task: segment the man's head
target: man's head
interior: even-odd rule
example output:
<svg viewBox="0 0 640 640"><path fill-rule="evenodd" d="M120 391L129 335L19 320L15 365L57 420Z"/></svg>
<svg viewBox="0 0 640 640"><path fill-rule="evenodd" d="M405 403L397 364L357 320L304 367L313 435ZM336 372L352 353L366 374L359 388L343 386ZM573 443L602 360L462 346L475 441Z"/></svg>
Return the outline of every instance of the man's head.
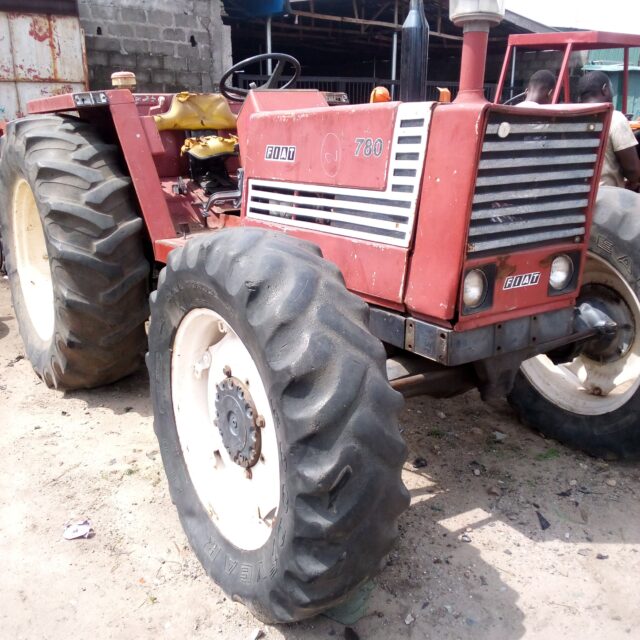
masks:
<svg viewBox="0 0 640 640"><path fill-rule="evenodd" d="M526 91L526 100L535 102L539 104L551 104L553 93L556 83L556 79L554 75L551 71L543 69L536 72L530 78Z"/></svg>
<svg viewBox="0 0 640 640"><path fill-rule="evenodd" d="M603 71L593 71L587 73L580 78L578 85L578 97L580 102L590 103L609 102L613 102L613 93L610 79Z"/></svg>

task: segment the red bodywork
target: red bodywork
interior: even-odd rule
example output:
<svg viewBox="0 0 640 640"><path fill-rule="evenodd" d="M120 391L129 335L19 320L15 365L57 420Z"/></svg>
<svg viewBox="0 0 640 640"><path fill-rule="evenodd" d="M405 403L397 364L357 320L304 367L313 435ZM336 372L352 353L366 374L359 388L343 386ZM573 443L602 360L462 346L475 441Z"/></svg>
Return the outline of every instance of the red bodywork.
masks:
<svg viewBox="0 0 640 640"><path fill-rule="evenodd" d="M72 94L31 102L30 113L78 110L121 146L157 261L165 262L169 252L195 234L229 226L250 225L278 230L319 244L325 257L340 267L348 287L373 304L459 330L463 330L574 305L579 286L564 295L549 296L546 285L552 256L569 251L586 251L591 210L602 157L602 143L595 175L591 178L585 235L575 240L537 248L476 258L468 255L468 232L479 160L489 115L499 113L507 117L531 115L573 117L598 115L603 123L601 140L608 131L609 107L601 105L555 107L535 112L470 100L451 104L424 103L417 118L426 119L428 139L418 181L416 212L406 243L392 244L338 234L334 227L304 228L279 223L277 219L253 219L247 215L248 186L253 179L273 181L283 185L302 183L324 189L350 189L350 194L380 192L389 194L392 138L401 103L329 107L319 91L254 91L239 111L238 130L244 179L243 202L240 214L219 213L204 219L198 208L207 199L200 188L186 177L187 193L175 194L179 176L189 176L185 159L178 153L186 132L175 131L157 132L152 114L168 109L170 95L132 95L128 90L105 90L109 110L92 106L79 109ZM461 314L462 276L470 267L495 263L497 276L492 307L468 317ZM509 275L540 271L542 285L505 291L501 285ZM296 162L266 161L265 150L268 145L296 146ZM359 140L381 140L381 145L358 148ZM370 147L370 155L361 151Z"/></svg>
<svg viewBox="0 0 640 640"><path fill-rule="evenodd" d="M569 66L571 54L578 51L609 49L624 49L623 68L623 83L622 110L625 114L627 109L629 69L629 49L633 47L640 47L640 35L624 34L594 31L573 32L514 34L509 36L507 49L494 100L499 103L513 59L519 50L558 51L563 52L563 59L553 97L553 104L559 103L561 94L565 102L571 102L569 82Z"/></svg>

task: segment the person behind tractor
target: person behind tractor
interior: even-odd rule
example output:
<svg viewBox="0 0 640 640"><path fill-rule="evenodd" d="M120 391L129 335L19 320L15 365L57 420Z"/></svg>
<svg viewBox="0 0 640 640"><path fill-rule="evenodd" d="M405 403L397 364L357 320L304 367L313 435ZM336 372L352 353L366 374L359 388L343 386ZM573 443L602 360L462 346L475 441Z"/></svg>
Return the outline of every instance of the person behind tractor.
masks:
<svg viewBox="0 0 640 640"><path fill-rule="evenodd" d="M640 188L640 160L635 148L638 144L627 119L621 111L613 110L612 118L600 184L621 187L625 187L625 178L627 188L637 192ZM604 72L598 71L586 73L580 80L578 86L579 102L590 103L613 102L613 93L610 79Z"/></svg>
<svg viewBox="0 0 640 640"><path fill-rule="evenodd" d="M517 105L520 107L529 107L541 105L546 105L551 103L554 89L556 84L556 77L550 70L542 69L535 72L531 77L525 92L525 100Z"/></svg>

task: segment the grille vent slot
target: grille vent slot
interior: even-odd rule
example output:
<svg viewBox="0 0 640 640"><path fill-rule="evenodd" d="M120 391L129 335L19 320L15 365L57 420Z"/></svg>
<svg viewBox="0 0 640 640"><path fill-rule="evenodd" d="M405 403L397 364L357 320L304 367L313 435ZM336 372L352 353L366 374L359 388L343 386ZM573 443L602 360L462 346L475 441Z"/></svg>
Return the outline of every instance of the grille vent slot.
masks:
<svg viewBox="0 0 640 640"><path fill-rule="evenodd" d="M424 161L432 103L408 103L399 106L392 142L386 190L377 191L255 179L249 179L247 217L297 227L404 247L408 247L411 240Z"/></svg>
<svg viewBox="0 0 640 640"><path fill-rule="evenodd" d="M468 254L473 255L564 242L583 237L586 231L586 213L603 127L601 116L583 116L579 121L562 118L535 118L515 115L491 114L481 154L474 196L468 242Z"/></svg>

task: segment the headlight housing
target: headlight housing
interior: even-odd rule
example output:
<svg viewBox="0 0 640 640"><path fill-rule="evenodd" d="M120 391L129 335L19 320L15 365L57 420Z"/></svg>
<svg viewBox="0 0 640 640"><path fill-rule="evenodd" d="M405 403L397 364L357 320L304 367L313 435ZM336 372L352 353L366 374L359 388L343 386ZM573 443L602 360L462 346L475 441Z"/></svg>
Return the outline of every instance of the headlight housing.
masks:
<svg viewBox="0 0 640 640"><path fill-rule="evenodd" d="M564 289L572 282L574 271L574 265L572 260L566 254L562 254L555 257L551 265L549 280L550 287L556 291L560 291Z"/></svg>
<svg viewBox="0 0 640 640"><path fill-rule="evenodd" d="M482 305L486 299L488 286L486 274L481 270L477 269L473 269L467 273L464 280L463 287L463 302L465 306L470 309L474 309Z"/></svg>

